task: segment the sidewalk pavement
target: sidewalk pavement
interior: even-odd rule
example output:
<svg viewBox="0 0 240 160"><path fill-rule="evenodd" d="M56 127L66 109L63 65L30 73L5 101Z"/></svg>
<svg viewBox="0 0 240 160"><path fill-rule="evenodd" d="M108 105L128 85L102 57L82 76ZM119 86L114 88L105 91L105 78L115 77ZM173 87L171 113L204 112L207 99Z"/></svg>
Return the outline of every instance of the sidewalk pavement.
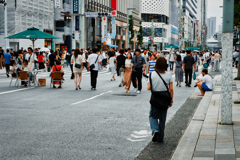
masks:
<svg viewBox="0 0 240 160"><path fill-rule="evenodd" d="M2 75L6 74L6 70L7 69L3 68L1 69L0 70L0 75Z"/></svg>
<svg viewBox="0 0 240 160"><path fill-rule="evenodd" d="M233 125L221 125L221 110L220 106L221 96L221 75L219 75L214 77L215 86L213 92L207 92L201 101L190 123L178 145L172 157L172 160L240 160L240 105L233 104L232 115ZM233 89L232 93L233 101L239 100L240 96L240 81L233 81ZM233 78L235 78L237 74L237 69L233 69Z"/></svg>

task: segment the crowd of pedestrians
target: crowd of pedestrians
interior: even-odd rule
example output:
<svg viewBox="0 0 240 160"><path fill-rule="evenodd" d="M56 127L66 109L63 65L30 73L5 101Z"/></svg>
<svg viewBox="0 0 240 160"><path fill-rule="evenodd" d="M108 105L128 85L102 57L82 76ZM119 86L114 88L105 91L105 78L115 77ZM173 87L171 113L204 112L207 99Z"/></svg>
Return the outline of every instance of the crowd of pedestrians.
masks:
<svg viewBox="0 0 240 160"><path fill-rule="evenodd" d="M100 51L96 48L86 50L77 48L72 50L71 53L65 51L47 52L43 52L38 49L33 50L30 46L27 50L23 50L23 48L17 52L10 50L3 54L2 48L0 48L0 68L5 67L7 77L14 73L17 74L20 70L31 72L33 70L41 70L44 72L48 71L53 78L55 71L61 72L63 81L64 73L63 68L65 65L70 66L71 72L71 79L74 79L75 90L81 90L82 72L85 70L90 73L90 83L92 91L97 89L97 84L98 72L105 68L111 73L111 77L109 77L109 81L116 81L116 76L120 76L118 87L125 87L126 92L130 94L130 89L132 84L134 92L140 94L142 90L142 77L148 78L148 85L147 89L152 91L150 114L149 119L153 137L152 142L162 142L164 138L164 130L167 112L168 108L172 106L174 93L173 90L173 80L172 73L175 73L175 78L176 86L181 87L184 80L184 72L185 74L185 87L191 87L193 73L199 71L199 65L202 64L203 68L201 71L203 78L197 80L195 87L198 87L201 93L200 96L204 95L206 91L211 91L213 86L213 81L211 75L208 74L208 68L215 71L219 71L220 69L221 53L205 51L202 52L186 50L188 51L175 51L171 50L168 55L162 52L157 52L149 51L148 49L144 50L137 49L133 52L130 48L126 49L115 50L112 48L108 51ZM234 64L237 68L239 53L237 50L233 55L234 60ZM162 94L158 100L164 105L158 105L154 99L155 94ZM56 88L56 84L61 89L62 82L53 82L53 88ZM27 81L23 84L26 85Z"/></svg>

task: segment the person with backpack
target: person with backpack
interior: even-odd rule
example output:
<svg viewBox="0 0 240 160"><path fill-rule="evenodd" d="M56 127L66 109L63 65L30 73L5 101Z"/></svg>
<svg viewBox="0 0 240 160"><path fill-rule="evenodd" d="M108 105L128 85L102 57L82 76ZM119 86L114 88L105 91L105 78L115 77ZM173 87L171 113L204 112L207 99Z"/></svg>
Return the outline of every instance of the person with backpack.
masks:
<svg viewBox="0 0 240 160"><path fill-rule="evenodd" d="M91 81L91 89L95 91L96 89L97 80L98 74L98 63L100 63L102 69L102 60L97 53L98 51L98 49L97 48L93 48L93 53L89 55L89 56L87 60L88 64L88 70L90 71Z"/></svg>
<svg viewBox="0 0 240 160"><path fill-rule="evenodd" d="M172 73L167 72L168 65L167 64L167 60L163 57L161 57L157 59L154 72L150 73L148 85L147 90L151 90L150 109L149 121L152 132L152 142L160 142L160 143L164 141L164 133L165 125L167 114L167 110L172 106L173 100L174 91L173 90L173 78L171 74Z"/></svg>
<svg viewBox="0 0 240 160"><path fill-rule="evenodd" d="M140 94L142 89L142 75L145 74L145 65L146 63L144 57L141 56L141 52L140 49L136 49L135 52L136 56L133 57L131 61L132 73L132 81L134 89L134 92ZM138 81L138 87L136 83L136 82L136 78Z"/></svg>

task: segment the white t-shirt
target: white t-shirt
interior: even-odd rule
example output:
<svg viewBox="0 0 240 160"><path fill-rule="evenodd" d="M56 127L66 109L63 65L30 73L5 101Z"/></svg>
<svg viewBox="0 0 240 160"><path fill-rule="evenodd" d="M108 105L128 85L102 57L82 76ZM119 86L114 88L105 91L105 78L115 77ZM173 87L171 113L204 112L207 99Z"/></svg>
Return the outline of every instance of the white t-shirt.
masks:
<svg viewBox="0 0 240 160"><path fill-rule="evenodd" d="M208 88L212 90L213 88L213 81L211 77L212 76L206 75L202 78L202 82L204 82L208 87Z"/></svg>
<svg viewBox="0 0 240 160"><path fill-rule="evenodd" d="M167 89L162 80L156 72L157 71L153 71L151 74L152 83L152 87L153 91L167 91ZM169 83L173 82L173 78L171 74L172 73L167 72L163 74L160 73L160 74L167 84L169 89ZM150 84L150 79L149 82Z"/></svg>
<svg viewBox="0 0 240 160"><path fill-rule="evenodd" d="M98 71L98 63L99 63L103 60L99 57L98 56L98 55L94 53L90 54L87 60L87 61L89 64L90 67L92 64L95 64L95 68L92 70ZM97 59L97 61L95 60ZM96 61L96 64L95 62Z"/></svg>
<svg viewBox="0 0 240 160"><path fill-rule="evenodd" d="M85 57L86 59L85 53L83 53L82 56L82 62L85 63L86 63Z"/></svg>
<svg viewBox="0 0 240 160"><path fill-rule="evenodd" d="M25 59L28 60L28 65L29 71L35 70L34 69L34 60L38 61L37 60L37 57L35 53L30 54L32 55L26 54Z"/></svg>
<svg viewBox="0 0 240 160"><path fill-rule="evenodd" d="M106 53L104 52L101 54L103 55L103 59L104 59L108 58L106 57Z"/></svg>
<svg viewBox="0 0 240 160"><path fill-rule="evenodd" d="M170 60L168 61L173 62L174 62L175 53L173 52L172 52L168 55L170 56Z"/></svg>
<svg viewBox="0 0 240 160"><path fill-rule="evenodd" d="M116 59L115 57L111 57L109 60L109 64L110 62L109 67L114 67L115 65L115 63L113 63L117 60Z"/></svg>
<svg viewBox="0 0 240 160"><path fill-rule="evenodd" d="M183 53L179 54L181 55L182 62L183 61L185 56L187 56Z"/></svg>

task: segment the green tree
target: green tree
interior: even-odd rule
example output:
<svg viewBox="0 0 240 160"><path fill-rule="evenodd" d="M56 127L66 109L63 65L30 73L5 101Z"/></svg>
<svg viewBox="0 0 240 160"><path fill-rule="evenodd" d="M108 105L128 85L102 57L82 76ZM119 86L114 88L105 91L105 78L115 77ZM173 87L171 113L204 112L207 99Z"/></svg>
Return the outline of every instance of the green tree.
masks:
<svg viewBox="0 0 240 160"><path fill-rule="evenodd" d="M137 36L138 44L141 48L142 47L143 41L143 29L141 23L142 25L142 21L140 21L139 24L140 24L140 28Z"/></svg>
<svg viewBox="0 0 240 160"><path fill-rule="evenodd" d="M131 14L129 17L129 31L131 32L130 43L132 46L134 42L134 40L133 42L134 34L134 24L133 17Z"/></svg>

